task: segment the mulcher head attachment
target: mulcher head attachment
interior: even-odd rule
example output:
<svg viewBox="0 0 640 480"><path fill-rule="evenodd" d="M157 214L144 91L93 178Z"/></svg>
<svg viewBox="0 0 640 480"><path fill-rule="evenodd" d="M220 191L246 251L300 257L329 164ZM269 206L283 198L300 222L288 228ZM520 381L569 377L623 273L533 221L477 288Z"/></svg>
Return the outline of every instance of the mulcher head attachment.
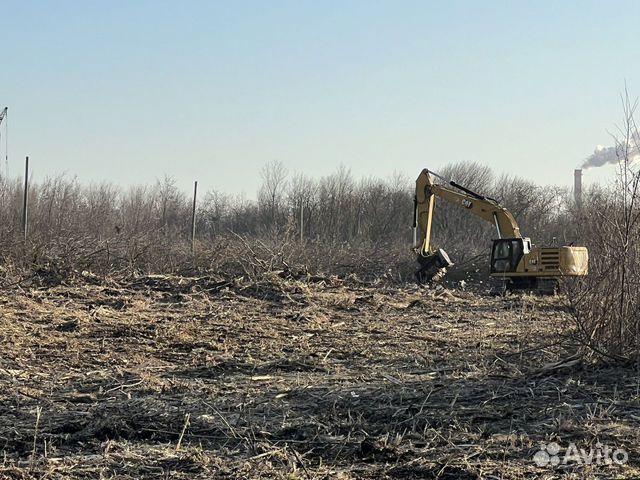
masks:
<svg viewBox="0 0 640 480"><path fill-rule="evenodd" d="M428 256L419 256L418 260L420 267L416 274L417 283L427 283L439 280L446 273L446 269L452 266L453 264L448 255L443 249L439 249Z"/></svg>

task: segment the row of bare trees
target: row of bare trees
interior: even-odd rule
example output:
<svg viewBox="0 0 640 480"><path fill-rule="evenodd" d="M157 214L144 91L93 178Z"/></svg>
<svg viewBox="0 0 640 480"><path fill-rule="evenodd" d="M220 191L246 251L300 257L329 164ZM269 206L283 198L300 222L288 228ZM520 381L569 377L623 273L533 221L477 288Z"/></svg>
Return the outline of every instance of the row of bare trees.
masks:
<svg viewBox="0 0 640 480"><path fill-rule="evenodd" d="M262 183L255 201L210 190L198 202L196 255L189 254L191 199L168 177L151 185L122 188L111 184L83 185L74 178L56 176L31 186L29 193L29 239L25 245L21 232L22 180L0 178L0 272L8 276L12 267L52 272L62 277L70 271L172 271L187 267L211 271L227 268L251 249L251 245L277 252L279 259L329 273L351 273L402 280L411 279L414 260L410 248L414 179L398 174L386 179L356 178L344 166L327 176L319 178L288 172L281 163L273 162L262 168ZM584 193L581 207L576 206L569 189L537 185L527 179L495 174L489 167L474 163L454 163L439 170L440 175L497 200L514 212L523 232L539 244L581 244L589 247L591 275L574 286L572 293L578 324L584 340L596 351L618 358L628 358L628 352L640 352L640 225L640 175L634 153L640 148L640 141L634 119L635 105L625 102L625 123L618 141L620 154L619 176L615 185L595 187ZM487 255L494 233L492 225L470 216L466 210L439 202L435 218L434 242L448 251L456 263L464 268L471 259ZM488 262L482 257L474 265L481 274L486 274Z"/></svg>
<svg viewBox="0 0 640 480"><path fill-rule="evenodd" d="M356 179L344 166L327 176L316 179L300 174L289 174L281 163L273 162L262 168L262 184L255 201L211 191L206 193L198 203L197 240L203 243L231 234L275 242L287 235L311 243L328 245L377 246L401 245L409 255L412 219L413 179L396 173L388 179L368 178ZM29 190L29 241L45 250L48 245L75 239L83 239L89 242L144 237L147 241L179 244L187 241L190 235L191 197L178 189L172 179L166 178L153 184L123 188L108 183L83 185L74 178L57 176L34 185ZM444 167L439 173L483 194L494 197L510 208L521 223L523 231L546 243L559 236L562 241L575 240L576 232L566 220L573 207L568 190L559 188L541 187L529 181L515 177L495 175L488 167L473 163L459 163ZM491 225L469 216L467 212L447 204L439 204L434 227L434 241L452 252L460 260L486 251L494 234ZM0 244L5 252L11 252L20 241L22 188L21 180L0 179Z"/></svg>
<svg viewBox="0 0 640 480"><path fill-rule="evenodd" d="M332 174L319 179L312 179L301 174L288 175L282 164L277 162L266 165L262 173L263 182L258 194L258 202L247 202L214 192L209 193L201 204L200 213L205 226L201 233L208 236L227 231L233 231L245 235L265 237L282 235L287 229L294 229L304 239L331 243L340 242L374 241L393 242L400 240L408 241L411 218L412 193L409 179L397 175L388 180L370 178L355 180L348 170L342 167Z"/></svg>
<svg viewBox="0 0 640 480"><path fill-rule="evenodd" d="M260 189L257 202L242 201L214 192L208 194L201 206L206 235L214 235L226 231L234 231L242 234L262 236L279 235L292 228L306 240L326 243L346 242L403 243L409 245L412 219L413 179L406 175L396 174L387 179L365 178L356 180L346 168L340 167L332 174L317 180L297 173L290 176L282 164L275 162L266 165L262 172L263 183ZM538 234L541 239L551 242L553 237L569 237L571 232L558 221L574 207L568 188L542 187L522 178L503 175L497 177L490 168L476 163L464 162L443 167L439 173L471 189L495 198L510 208L523 225L523 230ZM436 241L457 251L476 253L488 245L493 235L492 226L470 216L463 210L445 203L439 204L434 226Z"/></svg>

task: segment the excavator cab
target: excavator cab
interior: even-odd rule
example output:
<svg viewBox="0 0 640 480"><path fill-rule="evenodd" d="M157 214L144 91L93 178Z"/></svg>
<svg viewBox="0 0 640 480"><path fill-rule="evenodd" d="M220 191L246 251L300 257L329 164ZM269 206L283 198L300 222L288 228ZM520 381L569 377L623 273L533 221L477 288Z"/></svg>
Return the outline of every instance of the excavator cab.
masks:
<svg viewBox="0 0 640 480"><path fill-rule="evenodd" d="M491 273L505 273L517 271L518 266L523 256L531 251L531 242L529 238L512 238L510 239L500 239L494 240L493 245L491 259Z"/></svg>

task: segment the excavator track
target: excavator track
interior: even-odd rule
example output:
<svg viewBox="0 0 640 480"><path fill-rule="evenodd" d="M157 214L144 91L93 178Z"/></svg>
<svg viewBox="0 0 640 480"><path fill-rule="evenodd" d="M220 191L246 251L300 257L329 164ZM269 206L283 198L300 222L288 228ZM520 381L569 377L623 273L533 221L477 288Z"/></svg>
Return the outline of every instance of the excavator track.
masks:
<svg viewBox="0 0 640 480"><path fill-rule="evenodd" d="M495 281L502 282L506 291L515 292L530 293L538 295L555 295L558 291L559 282L557 278L516 277L507 278L503 279L494 277Z"/></svg>
<svg viewBox="0 0 640 480"><path fill-rule="evenodd" d="M491 277L489 284L490 287L489 292L490 295L496 295L500 296L509 293L527 293L541 296L550 295L554 295L558 293L558 279L554 278L520 278L514 282L512 278L503 278Z"/></svg>

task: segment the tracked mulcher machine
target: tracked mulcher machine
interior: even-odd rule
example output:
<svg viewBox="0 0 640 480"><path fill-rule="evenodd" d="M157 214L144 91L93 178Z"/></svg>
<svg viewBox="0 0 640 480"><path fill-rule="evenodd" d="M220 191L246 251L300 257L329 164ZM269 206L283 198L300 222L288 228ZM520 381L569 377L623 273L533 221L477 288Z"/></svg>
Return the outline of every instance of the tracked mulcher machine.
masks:
<svg viewBox="0 0 640 480"><path fill-rule="evenodd" d="M432 240L432 225L436 202L436 197L455 205L495 225L498 237L493 242L491 253L490 272L491 277L505 280L507 289L531 289L546 293L555 292L559 278L588 275L588 252L586 247L576 246L561 246L535 247L529 238L522 236L517 222L512 213L495 200L472 191L424 168L417 179L414 203L414 247L420 267L416 274L418 281L427 282L442 275L445 270L453 264L445 251L434 246ZM435 183L434 178L439 180L443 183Z"/></svg>

